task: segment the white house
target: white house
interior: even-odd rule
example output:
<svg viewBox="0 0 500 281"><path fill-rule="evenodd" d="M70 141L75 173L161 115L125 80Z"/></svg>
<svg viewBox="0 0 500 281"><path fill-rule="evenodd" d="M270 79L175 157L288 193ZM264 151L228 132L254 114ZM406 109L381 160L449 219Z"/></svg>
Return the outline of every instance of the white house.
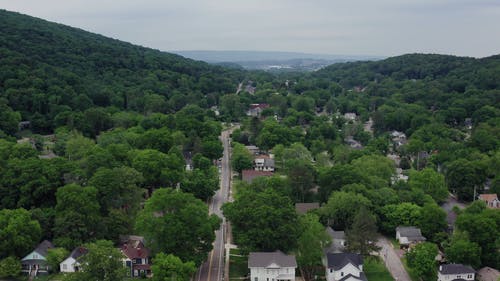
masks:
<svg viewBox="0 0 500 281"><path fill-rule="evenodd" d="M26 273L31 276L35 276L39 274L48 274L49 268L48 264L46 262L46 257L49 249L54 248L54 245L49 241L45 240L39 244L35 249L21 260L22 268L22 272Z"/></svg>
<svg viewBox="0 0 500 281"><path fill-rule="evenodd" d="M325 250L326 253L340 253L344 251L347 244L346 242L345 233L344 231L336 231L331 228L332 227L327 227L326 230L327 234L331 237L331 241L332 241L331 245L327 248Z"/></svg>
<svg viewBox="0 0 500 281"><path fill-rule="evenodd" d="M280 250L275 252L253 252L249 253L248 266L250 270L250 281L288 281L292 280L295 281L295 272L297 265L295 257L296 256L283 254Z"/></svg>
<svg viewBox="0 0 500 281"><path fill-rule="evenodd" d="M120 249L121 253L123 254L122 261L128 272L127 274L132 277L151 276L151 259L150 250L144 246L142 237L132 236L133 238L128 240Z"/></svg>
<svg viewBox="0 0 500 281"><path fill-rule="evenodd" d="M71 253L65 260L60 263L60 272L68 272L66 273L74 272L78 272L80 269L80 263L78 260L78 258L86 254L88 251L86 248L82 247L76 247Z"/></svg>
<svg viewBox="0 0 500 281"><path fill-rule="evenodd" d="M421 231L419 228L411 226L400 226L396 228L396 238L401 246L408 246L411 244L413 244L427 240L426 239L426 238L422 236Z"/></svg>
<svg viewBox="0 0 500 281"><path fill-rule="evenodd" d="M254 160L254 169L257 171L265 171L274 172L275 168L275 161L270 156L266 155L258 155L260 156L256 156Z"/></svg>
<svg viewBox="0 0 500 281"><path fill-rule="evenodd" d="M363 271L363 261L362 256L357 254L351 253L326 253L326 281L368 281Z"/></svg>
<svg viewBox="0 0 500 281"><path fill-rule="evenodd" d="M446 265L440 265L438 273L438 281L450 281L475 280L475 271L472 267L459 264L448 264Z"/></svg>

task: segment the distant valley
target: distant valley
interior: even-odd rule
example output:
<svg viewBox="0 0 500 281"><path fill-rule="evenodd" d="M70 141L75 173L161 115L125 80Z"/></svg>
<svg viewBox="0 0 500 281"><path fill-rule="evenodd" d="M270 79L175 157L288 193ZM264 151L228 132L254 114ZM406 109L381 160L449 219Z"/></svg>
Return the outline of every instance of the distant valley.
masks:
<svg viewBox="0 0 500 281"><path fill-rule="evenodd" d="M383 57L376 56L356 55L341 55L317 54L294 52L262 51L216 51L197 50L193 51L171 51L174 53L191 59L204 61L212 64L216 64L231 67L239 67L250 70L283 71L314 71L335 63L357 61L370 61L383 59Z"/></svg>

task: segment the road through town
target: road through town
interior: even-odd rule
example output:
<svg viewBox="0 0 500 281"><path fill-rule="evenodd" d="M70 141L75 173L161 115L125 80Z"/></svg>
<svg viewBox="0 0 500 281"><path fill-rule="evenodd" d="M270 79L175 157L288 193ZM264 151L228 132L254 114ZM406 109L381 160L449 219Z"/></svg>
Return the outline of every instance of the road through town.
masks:
<svg viewBox="0 0 500 281"><path fill-rule="evenodd" d="M208 259L200 267L194 279L197 281L219 281L224 279L224 254L226 222L221 210L222 205L227 201L231 175L230 160L230 151L229 136L231 131L230 129L222 132L220 138L223 144L224 150L221 162L220 177L220 188L212 198L209 207L209 213L218 215L222 219L222 223L220 229L216 231L216 238L213 245L213 249L209 254Z"/></svg>

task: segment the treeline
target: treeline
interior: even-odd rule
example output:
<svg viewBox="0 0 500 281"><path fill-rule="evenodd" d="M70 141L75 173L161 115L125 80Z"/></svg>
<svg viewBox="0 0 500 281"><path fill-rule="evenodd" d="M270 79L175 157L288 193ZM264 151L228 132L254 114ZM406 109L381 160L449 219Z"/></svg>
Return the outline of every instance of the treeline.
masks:
<svg viewBox="0 0 500 281"><path fill-rule="evenodd" d="M218 104L219 94L235 92L237 83L242 79L244 72L240 70L225 68L187 59L176 55L145 48L66 26L2 10L0 15L0 106L4 115L11 109L20 113L20 116L2 117L1 130L8 134L14 133L17 128L16 122L23 120L31 121L31 127L35 132L44 133L51 132L69 118L76 120L86 118L87 110L100 107L112 112L130 110L146 114L154 112L169 113L177 111L188 104L196 104L204 108Z"/></svg>

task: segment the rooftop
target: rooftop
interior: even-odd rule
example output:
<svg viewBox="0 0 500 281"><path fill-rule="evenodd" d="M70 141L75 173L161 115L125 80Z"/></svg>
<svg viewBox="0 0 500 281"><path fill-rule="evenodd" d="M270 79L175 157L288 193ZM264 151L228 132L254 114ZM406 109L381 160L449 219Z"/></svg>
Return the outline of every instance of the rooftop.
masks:
<svg viewBox="0 0 500 281"><path fill-rule="evenodd" d="M332 269L337 270L341 269L346 265L350 263L357 267L358 267L363 264L363 260L362 256L354 253L327 253L327 258L328 268L334 268Z"/></svg>
<svg viewBox="0 0 500 281"><path fill-rule="evenodd" d="M266 268L272 266L272 267L276 266L281 267L297 267L296 259L294 255L287 255L280 251L276 251L274 252L252 252L249 254L248 265L249 268L254 267L264 267Z"/></svg>
<svg viewBox="0 0 500 281"><path fill-rule="evenodd" d="M439 272L446 275L449 274L460 274L475 273L475 271L472 267L460 264L447 264L445 265L441 265L439 268Z"/></svg>
<svg viewBox="0 0 500 281"><path fill-rule="evenodd" d="M295 206L296 212L299 214L304 214L311 210L317 209L321 206L318 205L320 204L316 202L314 203L296 203Z"/></svg>
<svg viewBox="0 0 500 281"><path fill-rule="evenodd" d="M247 169L249 170L243 170L242 173L242 180L247 182L250 183L252 182L254 178L258 177L262 177L271 176L274 174L271 172L263 171L259 171L253 170Z"/></svg>

